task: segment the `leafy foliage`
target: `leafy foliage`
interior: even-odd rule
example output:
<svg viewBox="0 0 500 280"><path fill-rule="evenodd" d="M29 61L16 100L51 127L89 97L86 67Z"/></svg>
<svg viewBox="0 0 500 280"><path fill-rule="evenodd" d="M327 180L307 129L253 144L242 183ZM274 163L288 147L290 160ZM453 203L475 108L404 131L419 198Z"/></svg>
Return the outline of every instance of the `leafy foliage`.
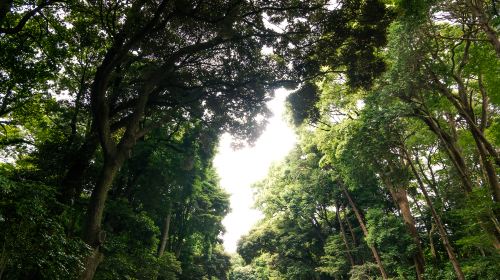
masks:
<svg viewBox="0 0 500 280"><path fill-rule="evenodd" d="M409 1L353 0L335 1L221 1L72 1L0 1L0 279L372 279L494 279L499 273L499 131L500 43L498 39L499 17L495 1L443 0ZM255 142L270 113L265 105L277 87L296 88L288 97L290 119L302 140L283 162L273 165L267 178L255 184L258 207L265 217L238 245L240 257L230 257L222 250L223 218L229 211L229 196L221 189L212 162L221 133L230 132L235 138L235 146Z"/></svg>

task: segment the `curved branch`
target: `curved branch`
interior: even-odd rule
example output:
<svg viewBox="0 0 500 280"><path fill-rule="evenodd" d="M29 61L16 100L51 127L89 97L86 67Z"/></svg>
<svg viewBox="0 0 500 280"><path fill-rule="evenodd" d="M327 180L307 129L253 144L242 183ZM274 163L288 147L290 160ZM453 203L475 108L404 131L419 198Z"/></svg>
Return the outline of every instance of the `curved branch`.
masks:
<svg viewBox="0 0 500 280"><path fill-rule="evenodd" d="M17 24L17 25L11 28L4 28L0 27L0 34L8 34L10 35L15 34L21 31L28 21L38 13L44 8L57 2L63 2L60 0L47 0L49 1L44 1L38 5L35 9L31 10L24 14L20 21Z"/></svg>

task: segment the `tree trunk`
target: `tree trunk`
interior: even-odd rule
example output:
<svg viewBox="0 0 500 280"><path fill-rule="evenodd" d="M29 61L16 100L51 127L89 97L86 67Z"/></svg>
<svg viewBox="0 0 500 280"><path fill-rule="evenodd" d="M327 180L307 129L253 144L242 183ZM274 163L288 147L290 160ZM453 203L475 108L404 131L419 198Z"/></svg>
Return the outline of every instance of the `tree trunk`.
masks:
<svg viewBox="0 0 500 280"><path fill-rule="evenodd" d="M483 144L485 149L490 157L492 157L497 166L500 166L500 157L496 149L491 142L486 139L485 135L481 130L481 126L476 123L473 111L466 97L467 95L467 91L465 87L462 79L459 75L460 73L452 75L454 79L458 85L459 94L462 98L455 96L451 90L438 78L436 74L430 71L433 77L437 90L443 94L457 110L461 117L463 117L467 124L472 134L474 134L478 141ZM483 91L482 94L486 94Z"/></svg>
<svg viewBox="0 0 500 280"><path fill-rule="evenodd" d="M93 279L98 266L102 261L104 257L103 253L99 251L99 248L93 248L91 255L86 258L85 263L85 269L80 277L80 279L90 280Z"/></svg>
<svg viewBox="0 0 500 280"><path fill-rule="evenodd" d="M444 97L448 99L458 111L459 115L465 119L469 130L475 142L480 159L481 167L493 197L493 199L497 204L500 200L500 186L493 161L500 167L500 159L495 146L485 138L484 131L485 130L488 116L488 97L482 83L481 74L478 80L482 101L481 123L479 125L474 113L471 99L467 98L468 92L461 74L463 68L467 59L469 42L467 42L466 48L462 62L457 72L452 75L458 86L458 97L431 71L434 80L438 89ZM486 224L480 220L481 227L490 234L493 244L496 249L500 249L500 236L499 232L490 230ZM469 0L468 4L478 12L483 7L475 6ZM497 219L497 213L494 213L492 219L495 223Z"/></svg>
<svg viewBox="0 0 500 280"><path fill-rule="evenodd" d="M129 156L136 139L133 134L127 131L120 142L118 146L112 154L109 150L104 155L104 162L95 187L92 192L87 209L86 217L86 221L83 232L83 238L86 243L93 248L93 252L87 260L85 270L81 278L83 280L91 280L95 272L95 270L104 257L99 248L105 239L105 234L101 229L102 220L107 196L117 173Z"/></svg>
<svg viewBox="0 0 500 280"><path fill-rule="evenodd" d="M420 117L428 126L431 131L440 139L442 144L445 148L445 150L449 157L453 165L457 171L465 191L468 193L472 192L473 185L470 179L470 173L460 150L456 143L455 139L450 135L443 130L431 116L424 116L420 115Z"/></svg>
<svg viewBox="0 0 500 280"><path fill-rule="evenodd" d="M100 229L103 216L104 208L108 192L117 173L124 161L124 158L120 160L117 158L115 159L105 159L104 164L95 187L91 195L87 211L87 218L84 233L84 239L90 246L97 246L100 244L99 237Z"/></svg>
<svg viewBox="0 0 500 280"><path fill-rule="evenodd" d="M478 151L487 180L495 202L500 203L500 186L496 172L495 168L491 161L488 157L488 153L483 144L478 137L478 135L473 131L471 131L477 147Z"/></svg>
<svg viewBox="0 0 500 280"><path fill-rule="evenodd" d="M431 229L428 234L429 239L429 243L431 254L435 262L437 262L437 256L433 239L433 235L435 230L435 223L431 223Z"/></svg>
<svg viewBox="0 0 500 280"><path fill-rule="evenodd" d="M99 263L103 260L104 256L100 251L100 246L105 240L105 233L101 231L101 225L105 206L105 202L107 198L108 192L119 169L122 165L125 158L121 159L117 158L113 160L105 159L104 164L95 187L91 195L90 201L87 209L86 222L84 229L84 240L93 250L92 254L87 258L84 272L81 276L82 280L92 280Z"/></svg>
<svg viewBox="0 0 500 280"><path fill-rule="evenodd" d="M467 93L463 80L460 76L460 72L453 77L459 86L459 95L463 97L458 101L453 98L453 94L443 85L440 86L441 91L445 96L453 104L460 114L466 121L470 132L472 135L485 171L486 178L489 183L490 188L495 201L500 203L500 187L496 173L495 167L491 161L491 157L498 165L499 161L495 146L488 141L484 135L484 129L487 121L488 111L487 107L488 105L487 95L485 91L482 87L481 79L479 79L480 90L482 98L482 115L481 124L478 124L473 111L472 106L466 97Z"/></svg>
<svg viewBox="0 0 500 280"><path fill-rule="evenodd" d="M158 252L158 257L161 257L163 254L165 250L169 237L169 231L171 219L172 208L170 204L169 204L166 217L164 221L164 226L162 235L161 242Z"/></svg>
<svg viewBox="0 0 500 280"><path fill-rule="evenodd" d="M407 196L407 191L403 188L396 188L388 178L381 177L385 183L388 188L391 195L397 204L399 208L405 224L413 240L416 247L416 251L413 257L416 269L417 277L418 280L424 279L423 275L425 272L425 261L420 239L418 232L416 228L414 219L411 212Z"/></svg>
<svg viewBox="0 0 500 280"><path fill-rule="evenodd" d="M353 210L362 230L366 238L368 236L368 232L361 213L358 209L355 204L344 185L340 184L343 190L343 191L347 198L349 203ZM383 279L388 279L388 277L383 265L379 254L375 246L370 246L369 244L369 247L372 252L374 258L380 271L381 275Z"/></svg>
<svg viewBox="0 0 500 280"><path fill-rule="evenodd" d="M348 242L347 239L346 233L341 219L339 213L339 205L340 204L336 203L336 211L335 211L337 219L339 223L339 225L344 243L346 248L346 254L350 262L352 268L355 264L354 260L353 258L350 252L351 252L351 250Z"/></svg>
<svg viewBox="0 0 500 280"><path fill-rule="evenodd" d="M410 165L412 171L417 181L418 185L424 196L426 202L431 212L433 219L434 219L443 244L447 252L450 261L454 269L457 279L462 280L466 280L462 270L457 258L454 250L449 240L440 217L437 213L421 179L409 155L405 149L403 149L406 157Z"/></svg>
<svg viewBox="0 0 500 280"><path fill-rule="evenodd" d="M357 243L355 234L352 226L350 220L349 222L349 218L345 215L346 216L345 221L346 219L346 223L349 229L353 244L354 247L357 247ZM345 210L345 207L344 208Z"/></svg>
<svg viewBox="0 0 500 280"><path fill-rule="evenodd" d="M493 196L493 199L496 204L500 203L500 186L494 165L492 163L489 159L485 153L484 147L481 143L476 141L478 148L481 163L481 167L485 174L489 186ZM484 222L480 221L482 227L485 231L490 233L491 238L494 247L498 250L500 250L500 232L496 226L496 230L491 230L487 229L488 227ZM490 216L490 218L494 225L498 225L498 210L492 209Z"/></svg>
<svg viewBox="0 0 500 280"><path fill-rule="evenodd" d="M484 31L486 36L493 47L496 53L498 58L500 58L500 42L495 30L488 22L488 19L484 12L483 8L476 5L471 1L469 0L470 1L466 1L467 5L471 10L473 15L477 18L480 26L483 30Z"/></svg>
<svg viewBox="0 0 500 280"><path fill-rule="evenodd" d="M435 120L428 116L420 116L422 120L426 123L432 132L436 134L441 141L445 148L445 150L449 156L450 159L456 169L463 184L467 196L472 192L472 186L473 186L468 168L465 164L465 160L461 152L454 139L448 134L439 127ZM487 226L480 220L479 222L484 230L489 233L494 246L498 251L500 248L500 241L497 236L499 232L495 231L489 230ZM404 149L407 158L411 161L410 156L406 150Z"/></svg>
<svg viewBox="0 0 500 280"><path fill-rule="evenodd" d="M148 132L148 129L140 129L140 123L144 116L150 95L154 89L155 84L146 79L130 116L126 121L124 133L119 142L115 142L111 124L110 108L113 104L108 95L109 84L113 77L114 70L122 64L130 50L148 36L155 26L160 22L161 16L166 9L169 1L162 1L157 7L153 17L129 36L116 36L112 46L108 48L101 64L97 67L91 89L91 104L93 120L98 138L103 151L104 163L89 202L86 215L86 222L83 232L83 239L93 250L92 254L88 257L84 271L81 276L81 280L91 280L104 256L99 250L101 245L105 238L104 232L101 232L101 225L107 196L117 172L129 156L137 140ZM131 8L137 11L141 9L144 1L135 1ZM126 17L124 27L130 26L135 17ZM124 33L127 28L123 28L119 33Z"/></svg>
<svg viewBox="0 0 500 280"><path fill-rule="evenodd" d="M2 252L0 256L0 280L1 280L6 267L8 258L7 257L6 245L4 241L4 243L2 247Z"/></svg>

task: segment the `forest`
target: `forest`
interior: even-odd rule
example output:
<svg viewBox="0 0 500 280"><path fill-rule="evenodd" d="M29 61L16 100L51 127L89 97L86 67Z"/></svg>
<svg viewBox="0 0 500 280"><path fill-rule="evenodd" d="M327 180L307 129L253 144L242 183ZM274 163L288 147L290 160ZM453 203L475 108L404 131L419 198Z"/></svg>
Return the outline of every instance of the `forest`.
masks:
<svg viewBox="0 0 500 280"><path fill-rule="evenodd" d="M494 0L192 0L1 0L0 9L0 279L134 279L197 280L498 279L500 272L500 36L500 5ZM278 88L287 88L287 119L300 140L284 161L274 163L266 178L254 184L256 206L264 216L238 243L237 255L223 251L224 218L230 211L229 195L222 187L213 163L222 134L232 134L235 149L255 143L272 113L266 105Z"/></svg>

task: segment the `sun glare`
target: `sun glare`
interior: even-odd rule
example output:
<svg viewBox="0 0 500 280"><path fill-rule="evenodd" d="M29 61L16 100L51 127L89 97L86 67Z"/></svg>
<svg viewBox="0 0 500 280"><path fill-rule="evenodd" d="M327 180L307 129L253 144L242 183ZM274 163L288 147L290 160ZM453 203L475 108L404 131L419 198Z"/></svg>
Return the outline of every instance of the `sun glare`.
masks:
<svg viewBox="0 0 500 280"><path fill-rule="evenodd" d="M226 251L232 253L236 251L237 242L242 235L246 234L255 223L261 218L262 214L257 210L253 208L254 201L253 196L252 184L265 177L271 164L276 161L282 160L292 148L295 144L297 140L294 131L288 125L284 119L285 101L288 91L280 89L275 92L276 97L268 103L268 106L273 113L273 117L270 120L265 130L254 146L236 150L231 147L231 135L224 135L219 144L219 151L214 160L214 163L221 179L221 185L231 196L230 200L232 212L222 221L227 231L224 235L224 246Z"/></svg>

